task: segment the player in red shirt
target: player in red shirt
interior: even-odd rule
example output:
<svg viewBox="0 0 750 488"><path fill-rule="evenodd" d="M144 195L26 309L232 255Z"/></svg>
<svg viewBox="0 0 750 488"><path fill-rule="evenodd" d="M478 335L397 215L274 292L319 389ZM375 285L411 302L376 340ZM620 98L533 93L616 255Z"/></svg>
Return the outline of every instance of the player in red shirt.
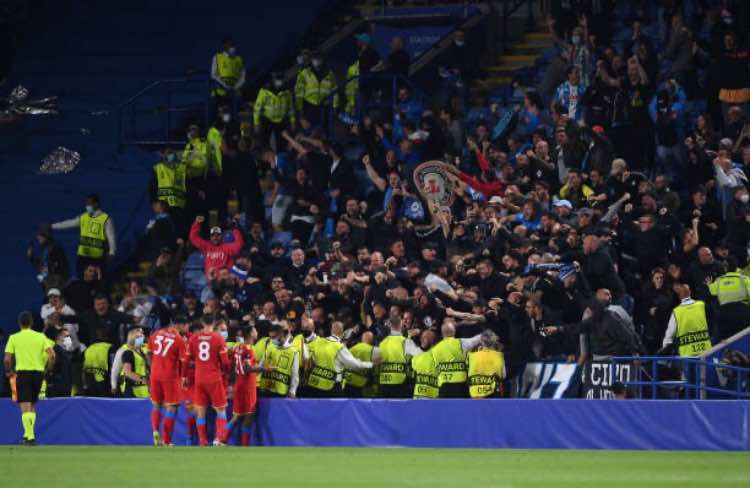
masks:
<svg viewBox="0 0 750 488"><path fill-rule="evenodd" d="M222 440L225 444L234 427L241 422L241 446L249 446L251 427L254 418L256 403L256 372L270 372L273 368L264 367L257 364L253 346L257 338L257 330L253 327L249 327L238 333L237 338L238 345L234 349L232 357L235 376L233 407L233 417L227 425L227 437Z"/></svg>
<svg viewBox="0 0 750 488"><path fill-rule="evenodd" d="M215 319L214 315L210 314L200 318L204 329L191 337L185 354L183 358L183 364L187 365L192 361L195 365L195 392L192 400L196 411L196 423L200 446L208 446L206 419L207 407L212 406L216 412L216 436L214 442L215 446L222 444L221 439L226 438L226 406L227 402L226 393L222 377L224 373L230 366L225 340L214 331ZM187 385L187 377L183 376L183 385Z"/></svg>
<svg viewBox="0 0 750 488"><path fill-rule="evenodd" d="M150 374L150 394L153 406L151 416L154 445L158 446L163 443L170 446L178 406L181 398L180 383L180 365L185 352L185 343L181 334L185 332L186 325L184 320L175 320L167 327L159 330L150 336L148 347L151 365ZM160 434L160 427L162 414L164 415L163 438Z"/></svg>
<svg viewBox="0 0 750 488"><path fill-rule="evenodd" d="M196 414L195 409L192 403L192 398L194 397L195 377L195 370L194 361L187 362L187 366L183 361L182 368L182 377L187 378L187 382L182 384L181 393L185 409L188 415L186 423L186 429L187 445L193 445L193 439L196 432ZM186 348L192 335L201 331L203 327L199 320L190 324L189 330L184 337Z"/></svg>

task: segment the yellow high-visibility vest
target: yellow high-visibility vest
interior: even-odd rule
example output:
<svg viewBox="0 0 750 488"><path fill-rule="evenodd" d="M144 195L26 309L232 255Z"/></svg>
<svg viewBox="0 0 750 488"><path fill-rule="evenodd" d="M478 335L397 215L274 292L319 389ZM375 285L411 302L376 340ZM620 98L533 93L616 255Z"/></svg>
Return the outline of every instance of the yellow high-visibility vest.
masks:
<svg viewBox="0 0 750 488"><path fill-rule="evenodd" d="M134 362L133 372L142 377L146 384L138 385L134 384L132 388L133 396L137 398L148 398L149 394L148 379L147 381L148 372L146 360L143 354L133 350ZM125 374L124 369L120 374L120 392L125 393L128 382L133 382Z"/></svg>
<svg viewBox="0 0 750 488"><path fill-rule="evenodd" d="M334 388L336 381L335 359L343 346L340 342L328 339L320 338L309 344L312 360L312 367L307 382L307 386L324 391L330 391Z"/></svg>
<svg viewBox="0 0 750 488"><path fill-rule="evenodd" d="M709 285L709 291L712 295L716 296L720 305L740 302L750 306L750 278L738 272L729 272L719 277Z"/></svg>
<svg viewBox="0 0 750 488"><path fill-rule="evenodd" d="M349 66L346 74L347 82L345 86L345 92L346 100L345 111L351 115L355 112L357 97L359 89L359 61L357 61Z"/></svg>
<svg viewBox="0 0 750 488"><path fill-rule="evenodd" d="M705 311L705 303L702 301L695 301L690 304L681 304L673 310L677 324L675 338L677 345L679 355L688 357L699 355L709 350L712 346L708 329L708 324Z"/></svg>
<svg viewBox="0 0 750 488"><path fill-rule="evenodd" d="M438 374L438 386L448 383L464 383L467 379L467 371L466 358L460 340L456 338L450 337L443 339L433 347L432 353Z"/></svg>
<svg viewBox="0 0 750 488"><path fill-rule="evenodd" d="M497 351L488 349L469 353L468 358L468 371L469 391L471 398L484 398L491 395L497 391L497 379L504 377L504 357L502 353Z"/></svg>
<svg viewBox="0 0 750 488"><path fill-rule="evenodd" d="M180 162L173 164L168 164L164 162L159 162L154 167L157 184L157 198L171 207L182 208L186 207L186 167L184 163Z"/></svg>
<svg viewBox="0 0 750 488"><path fill-rule="evenodd" d="M370 371L372 370L364 369L346 369L345 376L346 384L356 388L363 388L369 385L371 376ZM355 358L364 362L371 362L374 348L372 345L362 342L360 342L352 347L350 351Z"/></svg>
<svg viewBox="0 0 750 488"><path fill-rule="evenodd" d="M430 351L426 351L413 357L411 361L412 370L414 374L415 383L413 394L413 398L438 398L439 394L438 381L438 374L435 366L434 359Z"/></svg>
<svg viewBox="0 0 750 488"><path fill-rule="evenodd" d="M223 172L223 156L221 148L223 139L223 136L217 127L212 126L207 133L206 142L208 147L206 152L207 156L207 170L213 170L216 175L221 176Z"/></svg>
<svg viewBox="0 0 750 488"><path fill-rule="evenodd" d="M242 58L238 55L230 55L225 52L221 52L216 55L217 72L219 77L223 83L230 87L233 87L239 79L244 68L244 63ZM226 90L221 86L215 86L212 91L212 95L217 96L222 96L226 95Z"/></svg>
<svg viewBox="0 0 750 488"><path fill-rule="evenodd" d="M107 243L105 229L106 223L109 217L105 212L101 212L93 217L87 213L83 213L80 217L80 236L77 254L79 256L98 259L104 256Z"/></svg>
<svg viewBox="0 0 750 488"><path fill-rule="evenodd" d="M407 376L407 361L405 351L405 337L396 335L390 335L381 342L379 348L382 361L379 367L379 385L399 385L405 383Z"/></svg>
<svg viewBox="0 0 750 488"><path fill-rule="evenodd" d="M186 173L188 178L192 178L205 177L208 167L208 157L207 153L208 149L208 144L204 139L196 138L188 142L185 147L182 154L182 160L186 166Z"/></svg>
<svg viewBox="0 0 750 488"><path fill-rule="evenodd" d="M254 103L253 120L255 126L260 126L262 117L267 119L276 124L281 124L286 119L294 125L295 117L292 102L292 93L287 89L283 89L277 93L267 88L261 88Z"/></svg>
<svg viewBox="0 0 750 488"><path fill-rule="evenodd" d="M269 342L266 348L265 359L264 364L275 368L274 370L263 374L262 385L263 389L281 396L288 396L293 370L293 364L295 356L297 353L293 348L280 348Z"/></svg>
<svg viewBox="0 0 750 488"><path fill-rule="evenodd" d="M297 109L301 110L305 102L315 106L319 106L333 94L336 88L336 77L331 69L320 79L313 68L305 68L298 74L295 86L295 98ZM337 108L339 103L338 94L334 94L333 99L333 107Z"/></svg>

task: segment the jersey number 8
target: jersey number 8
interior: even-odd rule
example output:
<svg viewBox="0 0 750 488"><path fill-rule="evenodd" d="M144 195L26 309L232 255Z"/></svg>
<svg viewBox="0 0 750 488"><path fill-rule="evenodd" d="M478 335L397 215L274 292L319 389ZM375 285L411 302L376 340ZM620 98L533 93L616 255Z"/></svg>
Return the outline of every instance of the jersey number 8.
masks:
<svg viewBox="0 0 750 488"><path fill-rule="evenodd" d="M199 350L198 358L202 361L208 361L210 357L210 343L206 341L199 342L198 348Z"/></svg>

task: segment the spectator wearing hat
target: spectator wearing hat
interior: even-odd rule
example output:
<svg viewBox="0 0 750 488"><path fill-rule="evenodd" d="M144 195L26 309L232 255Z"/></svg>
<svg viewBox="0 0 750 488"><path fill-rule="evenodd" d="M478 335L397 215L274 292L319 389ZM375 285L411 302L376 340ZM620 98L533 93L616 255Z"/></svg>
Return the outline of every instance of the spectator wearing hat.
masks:
<svg viewBox="0 0 750 488"><path fill-rule="evenodd" d="M69 333L75 350L79 349L81 345L78 335L79 326L75 310L65 303L65 301L60 290L56 288L50 288L47 293L47 302L41 308L40 315L43 321L47 321L53 314L57 314L62 325Z"/></svg>
<svg viewBox="0 0 750 488"><path fill-rule="evenodd" d="M236 228L232 230L233 242L224 242L222 229L216 225L210 229L210 240L207 241L200 236L201 227L205 219L203 216L198 216L192 226L190 232L190 243L204 254L206 276L210 280L215 276L216 270L230 268L233 262L233 257L239 253L243 245L243 239L240 231Z"/></svg>
<svg viewBox="0 0 750 488"><path fill-rule="evenodd" d="M37 281L42 285L43 289L60 288L66 283L69 277L69 268L67 258L62 245L55 241L52 235L52 230L50 224L41 224L27 250L27 256L37 274Z"/></svg>

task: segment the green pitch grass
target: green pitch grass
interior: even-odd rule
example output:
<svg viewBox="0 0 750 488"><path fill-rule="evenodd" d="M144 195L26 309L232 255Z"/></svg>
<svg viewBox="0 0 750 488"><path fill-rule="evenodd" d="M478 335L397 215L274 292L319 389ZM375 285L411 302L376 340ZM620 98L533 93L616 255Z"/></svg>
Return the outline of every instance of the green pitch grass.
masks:
<svg viewBox="0 0 750 488"><path fill-rule="evenodd" d="M750 454L723 452L670 452L428 449L299 448L147 448L38 446L33 448L15 447L0 447L0 488L123 487L220 487L231 486L276 488L281 487L361 488L372 487L426 487L445 486L466 488L565 487L614 486L642 488L656 486L713 488L714 487L750 487Z"/></svg>

